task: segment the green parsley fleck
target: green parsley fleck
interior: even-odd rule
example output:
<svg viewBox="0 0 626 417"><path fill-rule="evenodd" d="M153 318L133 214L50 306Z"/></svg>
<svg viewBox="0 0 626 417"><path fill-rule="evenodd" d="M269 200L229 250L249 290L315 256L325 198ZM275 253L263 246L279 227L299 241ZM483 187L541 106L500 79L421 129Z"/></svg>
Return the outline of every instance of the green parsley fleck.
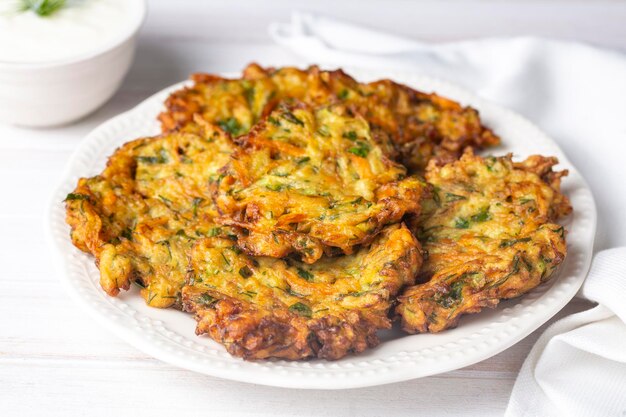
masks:
<svg viewBox="0 0 626 417"><path fill-rule="evenodd" d="M204 200L203 198L197 197L192 200L192 209L194 217L197 216L197 211L198 207Z"/></svg>
<svg viewBox="0 0 626 417"><path fill-rule="evenodd" d="M159 194L158 196L165 204L169 206L172 202L171 200L166 197L163 197L165 196Z"/></svg>
<svg viewBox="0 0 626 417"><path fill-rule="evenodd" d="M214 237L220 235L221 231L221 228L217 227L212 227L214 228L209 229L207 236L210 237Z"/></svg>
<svg viewBox="0 0 626 417"><path fill-rule="evenodd" d="M168 155L166 150L162 149L159 152L159 156L137 156L135 159L139 162L151 165L158 164L163 164L168 162Z"/></svg>
<svg viewBox="0 0 626 417"><path fill-rule="evenodd" d="M218 126L223 130L228 133L235 136L239 134L242 129L242 127L238 120L233 117L231 117L217 122Z"/></svg>
<svg viewBox="0 0 626 417"><path fill-rule="evenodd" d="M445 201L448 202L452 202L461 200L465 200L468 199L464 196L459 195L451 193L446 193L445 196Z"/></svg>
<svg viewBox="0 0 626 417"><path fill-rule="evenodd" d="M435 302L445 308L449 308L457 304L461 301L463 297L462 292L465 282L463 281L457 281L452 283L446 293L442 293L439 297L434 300Z"/></svg>
<svg viewBox="0 0 626 417"><path fill-rule="evenodd" d="M273 191L281 191L286 188L288 187L283 184L269 184L264 187L267 189Z"/></svg>
<svg viewBox="0 0 626 417"><path fill-rule="evenodd" d="M125 228L120 234L121 236L130 241L132 241L132 236L133 230L130 228Z"/></svg>
<svg viewBox="0 0 626 417"><path fill-rule="evenodd" d="M280 121L277 119L271 116L269 116L267 120L272 124L275 126L279 127L280 125Z"/></svg>
<svg viewBox="0 0 626 417"><path fill-rule="evenodd" d="M160 160L158 157L154 156L137 156L136 159L137 161L148 164L158 164Z"/></svg>
<svg viewBox="0 0 626 417"><path fill-rule="evenodd" d="M76 193L69 193L63 201L67 201L84 200L89 200L89 196L84 194Z"/></svg>
<svg viewBox="0 0 626 417"><path fill-rule="evenodd" d="M176 232L176 236L183 237L188 238L186 239L194 240L194 238L187 235L185 231L182 229L180 229Z"/></svg>
<svg viewBox="0 0 626 417"><path fill-rule="evenodd" d="M285 111L281 116L286 120L292 123L300 126L304 126L304 122L298 118L292 113L288 111Z"/></svg>
<svg viewBox="0 0 626 417"><path fill-rule="evenodd" d="M299 276L307 281L313 281L314 275L308 271L302 268L298 267L297 269L298 273Z"/></svg>
<svg viewBox="0 0 626 417"><path fill-rule="evenodd" d="M210 307L214 305L218 300L208 294L203 294L199 296L199 302L205 305Z"/></svg>
<svg viewBox="0 0 626 417"><path fill-rule="evenodd" d="M347 131L349 132L344 132L342 135L342 137L348 139L352 141L356 141L358 137L355 131Z"/></svg>
<svg viewBox="0 0 626 417"><path fill-rule="evenodd" d="M483 222L488 220L492 218L489 212L489 207L485 207L487 208L482 209L478 214L471 216L471 220L475 222Z"/></svg>
<svg viewBox="0 0 626 417"><path fill-rule="evenodd" d="M357 142L358 146L349 148L348 151L349 152L363 158L367 157L367 156L369 152L369 147L366 143L362 142Z"/></svg>
<svg viewBox="0 0 626 417"><path fill-rule="evenodd" d="M565 230L563 226L562 226L558 228L553 230L553 232L557 233L562 239L565 235Z"/></svg>
<svg viewBox="0 0 626 417"><path fill-rule="evenodd" d="M499 246L500 248L504 248L512 246L518 243L527 242L528 242L532 239L529 237L525 237L527 238L514 239L506 240L502 240Z"/></svg>
<svg viewBox="0 0 626 417"><path fill-rule="evenodd" d="M316 133L319 135L326 138L330 137L330 134L328 130L328 127L324 125L317 129Z"/></svg>
<svg viewBox="0 0 626 417"><path fill-rule="evenodd" d="M310 307L300 302L297 302L289 307L289 311L293 313L295 313L305 317L310 318L312 315L312 311Z"/></svg>
<svg viewBox="0 0 626 417"><path fill-rule="evenodd" d="M459 218L455 219L455 228L460 229L465 229L469 228L470 224L470 222L466 219L462 218Z"/></svg>

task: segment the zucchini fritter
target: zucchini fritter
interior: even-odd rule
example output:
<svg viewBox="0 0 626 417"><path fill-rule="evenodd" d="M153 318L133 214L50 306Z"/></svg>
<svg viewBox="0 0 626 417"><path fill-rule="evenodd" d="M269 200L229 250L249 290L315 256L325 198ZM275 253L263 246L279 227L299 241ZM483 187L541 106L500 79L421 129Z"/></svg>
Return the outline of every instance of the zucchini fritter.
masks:
<svg viewBox="0 0 626 417"><path fill-rule="evenodd" d="M496 306L500 300L519 296L549 279L566 257L565 229L554 222L572 210L568 200L560 192L560 180L567 172L553 172L556 158L534 156L515 164L510 157L475 157L474 150L499 144L500 139L481 123L477 110L433 94L423 93L386 79L362 84L340 70L264 68L251 63L238 80L203 74L193 75L193 85L170 94L160 118L163 135L130 141L115 151L101 175L80 179L75 190L66 197L66 218L74 245L95 257L102 287L111 297L137 283L148 306L175 307L195 315L197 335L208 335L233 355L248 359L281 358L291 360L318 358L334 360L378 345L377 331L390 328L395 313L408 333L437 332L456 325L461 315Z"/></svg>
<svg viewBox="0 0 626 417"><path fill-rule="evenodd" d="M159 116L164 132L182 127L193 121L194 114L198 114L206 121L219 124L235 136L247 133L257 121L270 112L282 101L293 99L312 105L342 103L352 111L361 114L370 124L373 137L389 157L407 166L410 172L422 172L429 160L435 158L448 161L457 159L465 147L481 148L498 144L500 140L492 131L482 126L477 111L437 95L420 92L388 80L382 80L370 83L359 83L340 70L322 72L316 65L305 70L289 67L274 69L264 69L253 63L245 69L242 79L227 79L207 74L196 74L192 76L195 85L173 93L166 102L166 111Z"/></svg>
<svg viewBox="0 0 626 417"><path fill-rule="evenodd" d="M219 129L206 124L185 128L189 131L135 140L124 145L111 156L103 173L95 177L79 179L77 189L66 198L67 220L71 227L72 242L80 249L94 255L100 270L102 287L109 295L117 295L120 289L128 289L132 281L142 287L141 292L149 306L157 307L180 306L180 291L185 281L189 253L195 239L207 236L229 234L228 230L215 224L213 220L217 213L210 197L208 187L209 181L228 160L233 146L228 136Z"/></svg>
<svg viewBox="0 0 626 417"><path fill-rule="evenodd" d="M431 162L426 173L426 179L434 188L433 199L424 203L424 213L417 223L416 234L425 249L426 259L418 280L425 283L408 288L400 297L397 312L402 318L402 328L409 332L437 332L456 325L461 315L478 312L485 307L495 307L501 300L516 297L529 291L551 277L566 255L565 230L553 221L571 211L569 201L560 192L560 178L568 172L553 172L552 168L558 161L554 158L533 156L520 163L511 162L511 156L482 158L467 151L459 161L441 167Z"/></svg>
<svg viewBox="0 0 626 417"><path fill-rule="evenodd" d="M364 248L352 255L331 258L325 257L311 265L288 259L248 256L239 251L232 241L222 238L209 238L198 241L193 249L190 264L189 284L183 288L184 310L195 313L197 323L196 334L207 334L218 342L224 344L229 353L248 359L260 359L274 357L294 360L312 357L338 359L351 352L359 352L378 344L377 330L390 328L390 321L387 314L393 298L404 285L412 284L421 264L421 256L418 242L404 225L398 224L386 227L369 248Z"/></svg>
<svg viewBox="0 0 626 417"><path fill-rule="evenodd" d="M388 159L372 139L368 123L361 117L353 116L341 105L312 109L302 103L294 106L281 105L266 118L260 121L250 133L237 139L240 145L216 182L212 184L216 205L222 215L217 221L238 228L238 245L249 254L259 256L283 257L292 252L299 253L305 262L313 263L325 253L332 254L338 250L349 255L355 246L370 242L385 225L399 222L406 213L417 213L425 183L416 177L406 177L406 169Z"/></svg>

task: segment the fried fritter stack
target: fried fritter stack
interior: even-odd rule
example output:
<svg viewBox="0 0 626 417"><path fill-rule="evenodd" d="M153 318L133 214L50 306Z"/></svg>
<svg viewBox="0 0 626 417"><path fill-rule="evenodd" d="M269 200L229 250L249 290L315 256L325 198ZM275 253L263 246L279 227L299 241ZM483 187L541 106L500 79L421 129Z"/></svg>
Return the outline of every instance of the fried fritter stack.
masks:
<svg viewBox="0 0 626 417"><path fill-rule="evenodd" d="M377 330L391 328L387 313L395 296L402 287L413 283L422 261L417 241L405 226L397 224L384 228L369 247L364 247L351 255L333 258L325 257L310 265L289 258L253 257L242 252L229 240L221 238L204 239L195 245L191 256L189 284L182 290L185 310L195 313L198 321L197 333L210 335L213 339L225 345L230 354L251 359L278 357L286 359L301 359L314 356L327 359L338 359L351 352L357 353L378 344Z"/></svg>
<svg viewBox="0 0 626 417"><path fill-rule="evenodd" d="M433 195L425 204L425 213L414 223L414 230L422 243L427 256L418 280L426 282L409 288L399 297L397 312L401 317L403 329L408 332L437 332L456 325L461 315L478 312L485 307L495 307L501 299L513 298L525 293L549 279L566 256L565 229L554 222L559 218L570 213L571 207L567 198L560 193L560 178L568 172L553 172L552 168L557 162L556 158L533 156L520 163L512 163L511 156L482 158L469 151L458 161L442 166L432 162L427 169L426 178L433 187Z"/></svg>
<svg viewBox="0 0 626 417"><path fill-rule="evenodd" d="M407 332L436 332L455 325L460 315L495 306L500 299L518 296L548 279L565 257L564 229L552 222L572 210L559 188L561 174L551 171L556 159L535 156L515 164L510 157L475 157L470 150L498 144L500 139L481 124L476 111L434 94L421 93L388 80L361 84L341 71L301 70L293 68L264 69L254 64L245 69L242 79L227 79L205 74L193 76L194 84L170 95L160 117L164 134L127 143L116 151L101 175L79 180L78 187L65 199L73 244L96 257L103 289L112 297L135 282L149 306L181 308L197 317L197 334L206 334L226 347L231 354L249 359L276 357L293 360L313 357L335 359L378 345L377 330L390 328L394 310Z"/></svg>
<svg viewBox="0 0 626 417"><path fill-rule="evenodd" d="M308 263L316 262L324 253L331 255L337 252L351 254L355 246L369 243L386 225L400 222L405 213L418 213L420 199L425 187L424 182L415 177L407 177L403 166L388 159L372 138L368 123L362 117L350 115L344 106L338 105L313 109L303 104L293 107L282 105L257 125L251 133L240 138L238 148L214 185L214 199L221 214L220 221L238 228L238 245L249 254L281 258L295 251Z"/></svg>
<svg viewBox="0 0 626 417"><path fill-rule="evenodd" d="M166 100L166 111L159 116L164 133L182 127L193 121L194 114L209 122L218 124L236 136L246 133L281 102L294 100L313 106L322 106L339 103L347 107L351 112L359 114L369 123L373 138L390 158L402 163L412 172L421 173L431 158L447 161L456 160L467 146L478 149L499 144L500 140L492 131L481 125L477 111L473 109L434 94L426 94L389 80L384 80L368 83L359 83L341 70L323 71L315 66L302 70L292 67L264 69L253 63L245 69L242 78L230 80L207 74L196 74L192 77L194 85L174 93Z"/></svg>
<svg viewBox="0 0 626 417"><path fill-rule="evenodd" d="M72 243L80 249L94 255L101 274L100 284L109 295L116 296L120 289L128 290L132 281L141 287L141 294L149 305L155 307L181 306L180 294L187 272L189 253L196 239L201 237L234 233L214 221L217 211L212 201L208 187L211 178L218 175L218 170L229 161L234 145L229 136L217 127L200 121L199 125L161 136L132 141L119 148L110 158L105 170L98 176L80 179L76 188L66 199L67 221L71 228Z"/></svg>

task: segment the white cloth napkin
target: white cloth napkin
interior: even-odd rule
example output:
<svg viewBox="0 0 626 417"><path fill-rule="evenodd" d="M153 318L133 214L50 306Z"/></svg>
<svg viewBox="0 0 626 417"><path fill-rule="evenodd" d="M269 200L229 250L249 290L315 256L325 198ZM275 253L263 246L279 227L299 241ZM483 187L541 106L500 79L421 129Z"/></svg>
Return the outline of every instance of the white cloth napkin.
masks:
<svg viewBox="0 0 626 417"><path fill-rule="evenodd" d="M568 156L590 183L596 197L600 216L596 249L626 245L626 216L622 213L626 204L626 162L626 55L578 44L532 38L490 39L431 45L356 26L329 18L295 12L290 23L273 23L269 33L276 42L311 62L326 66L353 66L369 68L404 69L452 81L490 100L522 113L557 140ZM598 252L580 295L598 303L593 309L567 317L549 327L531 351L516 381L507 411L507 416L626 416L626 247Z"/></svg>
<svg viewBox="0 0 626 417"><path fill-rule="evenodd" d="M582 296L599 303L594 308L565 318L551 325L538 340L523 365L516 381L507 411L507 416L626 416L626 247L603 250L595 256L590 272L581 291Z"/></svg>

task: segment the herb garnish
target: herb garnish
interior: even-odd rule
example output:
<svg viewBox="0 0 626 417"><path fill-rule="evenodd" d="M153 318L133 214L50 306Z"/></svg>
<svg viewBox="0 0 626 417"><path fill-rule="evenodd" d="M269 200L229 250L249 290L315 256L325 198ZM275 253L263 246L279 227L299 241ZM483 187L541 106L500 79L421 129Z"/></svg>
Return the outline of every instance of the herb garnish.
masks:
<svg viewBox="0 0 626 417"><path fill-rule="evenodd" d="M242 127L238 120L233 117L231 117L217 122L218 126L223 130L228 133L232 135L238 135L242 128Z"/></svg>
<svg viewBox="0 0 626 417"><path fill-rule="evenodd" d="M471 220L475 222L483 222L488 220L492 218L489 212L489 207L484 207L478 214L471 216Z"/></svg>
<svg viewBox="0 0 626 417"><path fill-rule="evenodd" d="M299 297L301 298L305 296L305 295L292 290L291 286L288 283L284 291L288 294L295 297Z"/></svg>
<svg viewBox="0 0 626 417"><path fill-rule="evenodd" d="M292 123L296 124L300 126L304 126L304 122L295 116L293 113L287 111L281 115L284 119Z"/></svg>
<svg viewBox="0 0 626 417"><path fill-rule="evenodd" d="M159 158L155 156L137 156L136 159L137 161L148 164L154 164L161 163Z"/></svg>
<svg viewBox="0 0 626 417"><path fill-rule="evenodd" d="M192 237L187 235L185 231L186 230L180 229L176 232L176 236L182 237L186 238L190 240L194 240L196 239Z"/></svg>
<svg viewBox="0 0 626 417"><path fill-rule="evenodd" d="M208 294L203 294L199 296L199 302L205 305L206 306L213 306L218 300Z"/></svg>
<svg viewBox="0 0 626 417"><path fill-rule="evenodd" d="M367 157L367 156L369 152L369 147L366 143L362 142L357 142L357 146L349 148L348 151L349 152L363 158Z"/></svg>
<svg viewBox="0 0 626 417"><path fill-rule="evenodd" d="M563 238L565 234L565 230L563 226L562 226L558 228L553 230L553 232L557 233L562 238Z"/></svg>
<svg viewBox="0 0 626 417"><path fill-rule="evenodd" d="M446 202L452 202L460 200L464 200L468 199L464 196L451 193L449 193L449 192L445 194L445 198Z"/></svg>
<svg viewBox="0 0 626 417"><path fill-rule="evenodd" d="M84 200L89 200L89 196L84 194L76 193L69 193L63 201L67 201Z"/></svg>
<svg viewBox="0 0 626 417"><path fill-rule="evenodd" d="M347 131L349 132L344 132L342 135L342 137L348 139L355 142L358 137L355 131Z"/></svg>
<svg viewBox="0 0 626 417"><path fill-rule="evenodd" d="M469 228L470 223L467 219L463 218L457 218L455 221L455 228L460 229L465 229Z"/></svg>
<svg viewBox="0 0 626 417"><path fill-rule="evenodd" d="M273 191L281 191L286 188L289 188L288 185L282 184L268 184L264 187L267 189Z"/></svg>
<svg viewBox="0 0 626 417"><path fill-rule="evenodd" d="M212 227L214 228L209 229L207 236L209 237L213 237L218 236L221 232L221 228L217 227Z"/></svg>
<svg viewBox="0 0 626 417"><path fill-rule="evenodd" d="M488 286L487 288L492 288L497 287L501 285L507 281L510 277L518 273L519 271L520 256L520 252L519 252L515 254L515 255L512 262L512 270L502 278Z"/></svg>
<svg viewBox="0 0 626 417"><path fill-rule="evenodd" d="M462 292L465 282L463 281L457 281L450 285L449 290L444 294L440 294L434 301L438 304L445 308L448 308L460 302L463 297Z"/></svg>
<svg viewBox="0 0 626 417"><path fill-rule="evenodd" d="M197 211L198 207L204 200L203 198L197 197L192 200L192 209L194 217L197 216Z"/></svg>
<svg viewBox="0 0 626 417"><path fill-rule="evenodd" d="M299 276L307 281L312 281L314 277L314 275L308 271L302 268L298 267L297 269L298 273Z"/></svg>
<svg viewBox="0 0 626 417"><path fill-rule="evenodd" d="M164 203L169 206L170 205L172 204L172 201L166 197L160 194L158 196L163 202Z"/></svg>
<svg viewBox="0 0 626 417"><path fill-rule="evenodd" d="M27 11L31 11L41 17L46 17L50 16L65 6L65 0L21 0L20 11L24 12Z"/></svg>
<svg viewBox="0 0 626 417"><path fill-rule="evenodd" d="M532 239L530 237L526 237L526 238L503 240L502 241L499 246L500 248L504 248L512 246L516 244L517 243L528 242Z"/></svg>
<svg viewBox="0 0 626 417"><path fill-rule="evenodd" d="M120 234L121 236L130 241L132 241L132 236L133 230L130 228L125 228Z"/></svg>
<svg viewBox="0 0 626 417"><path fill-rule="evenodd" d="M300 315L309 318L312 316L312 311L310 307L300 302L297 302L289 307L289 311Z"/></svg>
<svg viewBox="0 0 626 417"><path fill-rule="evenodd" d="M245 88L244 93L246 100L250 107L253 107L254 103L255 95L255 90L254 86L249 85L245 85L244 88Z"/></svg>
<svg viewBox="0 0 626 417"><path fill-rule="evenodd" d="M276 126L280 126L280 121L275 118L271 116L269 116L267 120L272 124Z"/></svg>

